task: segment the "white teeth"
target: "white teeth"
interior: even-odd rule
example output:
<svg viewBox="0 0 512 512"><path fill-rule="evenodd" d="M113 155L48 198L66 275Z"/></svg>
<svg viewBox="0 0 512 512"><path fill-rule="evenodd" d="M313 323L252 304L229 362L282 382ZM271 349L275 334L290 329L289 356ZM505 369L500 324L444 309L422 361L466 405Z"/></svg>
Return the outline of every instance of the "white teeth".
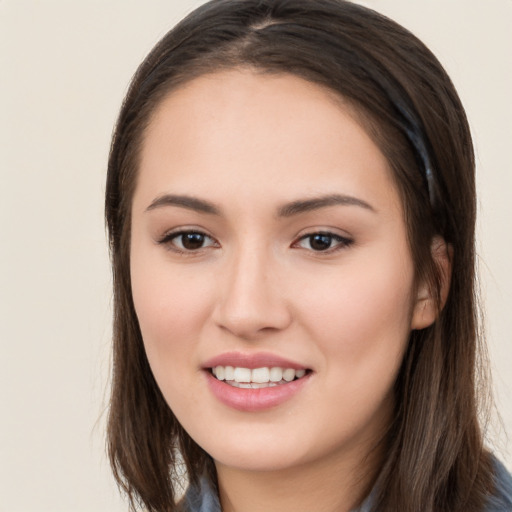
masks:
<svg viewBox="0 0 512 512"><path fill-rule="evenodd" d="M230 366L226 366L225 369L225 380L234 380L234 367Z"/></svg>
<svg viewBox="0 0 512 512"><path fill-rule="evenodd" d="M272 367L274 368L271 368L269 373L270 373L269 377L271 382L278 382L282 380L283 371L281 368L277 367Z"/></svg>
<svg viewBox="0 0 512 512"><path fill-rule="evenodd" d="M268 387L273 387L279 385L276 383L253 383L255 382L247 383L239 383L235 381L233 381L229 383L234 387L248 389L258 389Z"/></svg>
<svg viewBox="0 0 512 512"><path fill-rule="evenodd" d="M236 382L243 383L247 383L251 382L251 370L247 368L237 367L234 370L234 379Z"/></svg>
<svg viewBox="0 0 512 512"><path fill-rule="evenodd" d="M288 382L291 382L295 377L295 370L291 369L285 369L283 372L283 379Z"/></svg>
<svg viewBox="0 0 512 512"><path fill-rule="evenodd" d="M229 381L230 384L236 387L249 388L256 388L273 386L279 383L291 382L296 378L300 378L304 377L306 373L305 369L296 370L291 368L271 367L264 367L252 369L241 367L225 366L217 366L211 369L213 374L219 380Z"/></svg>
<svg viewBox="0 0 512 512"><path fill-rule="evenodd" d="M269 382L269 378L270 374L269 368L264 367L262 368L253 369L251 373L251 381L255 383L265 383Z"/></svg>

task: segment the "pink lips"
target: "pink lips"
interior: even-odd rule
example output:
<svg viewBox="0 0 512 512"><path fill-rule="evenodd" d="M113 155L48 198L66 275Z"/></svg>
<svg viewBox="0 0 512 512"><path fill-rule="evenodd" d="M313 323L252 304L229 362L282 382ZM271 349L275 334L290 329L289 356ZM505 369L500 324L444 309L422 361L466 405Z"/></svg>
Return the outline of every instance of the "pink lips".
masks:
<svg viewBox="0 0 512 512"><path fill-rule="evenodd" d="M250 368L272 367L291 368L298 370L307 368L300 364L269 353L245 354L235 352L218 355L202 364L209 388L215 397L221 402L229 407L246 412L252 412L263 411L277 406L290 399L300 391L309 380L311 373L309 372L303 377L287 383L271 387L255 389L237 388L217 379L211 374L210 369L217 366L228 366Z"/></svg>
<svg viewBox="0 0 512 512"><path fill-rule="evenodd" d="M273 367L292 368L296 370L307 369L305 366L270 353L243 354L239 352L231 352L229 353L225 353L210 359L203 364L203 368L211 368L217 366L225 366L242 367L252 369L264 367Z"/></svg>

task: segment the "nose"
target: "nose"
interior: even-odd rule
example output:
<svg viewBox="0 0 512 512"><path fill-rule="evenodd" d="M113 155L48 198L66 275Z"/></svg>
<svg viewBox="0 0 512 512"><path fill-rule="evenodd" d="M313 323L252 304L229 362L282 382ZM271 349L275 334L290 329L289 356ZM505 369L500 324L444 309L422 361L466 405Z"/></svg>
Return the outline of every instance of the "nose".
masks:
<svg viewBox="0 0 512 512"><path fill-rule="evenodd" d="M227 263L219 283L219 298L214 311L214 320L219 327L242 339L249 340L257 339L266 334L279 331L287 328L291 322L292 318L285 291L282 272L279 271L279 265L274 258L263 250L255 250L247 247Z"/></svg>

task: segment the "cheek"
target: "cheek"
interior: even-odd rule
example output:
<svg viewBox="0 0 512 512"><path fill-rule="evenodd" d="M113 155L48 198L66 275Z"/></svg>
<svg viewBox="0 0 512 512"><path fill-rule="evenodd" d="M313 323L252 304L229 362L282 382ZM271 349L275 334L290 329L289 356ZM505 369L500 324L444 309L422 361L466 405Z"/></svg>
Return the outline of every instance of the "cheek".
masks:
<svg viewBox="0 0 512 512"><path fill-rule="evenodd" d="M412 270L407 263L403 266L390 265L387 270L382 266L361 265L360 270L351 265L351 272L339 272L339 286L333 278L328 289L316 289L303 304L304 326L308 329L310 338L315 339L321 355L320 371L325 377L321 383L323 396L331 397L328 413L333 425L331 435L339 435L339 429L350 436L355 432L363 433L367 427L385 425L393 408L392 390L410 334ZM332 403L336 403L336 407L332 409Z"/></svg>
<svg viewBox="0 0 512 512"><path fill-rule="evenodd" d="M310 280L302 305L304 322L312 337L316 338L327 358L326 364L342 365L346 372L354 376L359 371L362 378L370 376L371 372L384 373L400 364L401 357L410 333L412 306L412 287L413 277L412 264L404 257L401 263L396 263L397 256L388 260L381 258L379 264L363 259L340 270L321 286L322 279Z"/></svg>
<svg viewBox="0 0 512 512"><path fill-rule="evenodd" d="M176 378L185 379L185 362L189 362L198 339L200 330L208 314L209 294L203 279L198 278L200 273L184 270L173 270L172 265L160 256L159 258L152 257L151 251L132 250L131 271L132 289L134 304L142 335L146 352L150 365L159 384L165 386L165 382Z"/></svg>

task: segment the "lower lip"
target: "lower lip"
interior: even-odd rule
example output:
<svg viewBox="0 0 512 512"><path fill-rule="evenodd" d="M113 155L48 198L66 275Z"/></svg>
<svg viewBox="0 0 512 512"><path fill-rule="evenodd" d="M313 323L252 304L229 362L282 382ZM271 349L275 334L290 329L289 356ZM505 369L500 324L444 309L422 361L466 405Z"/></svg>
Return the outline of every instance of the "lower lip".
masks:
<svg viewBox="0 0 512 512"><path fill-rule="evenodd" d="M268 409L279 406L290 399L300 391L309 379L310 373L301 378L285 384L281 384L277 386L255 389L237 388L217 379L208 371L206 371L207 381L210 389L217 399L224 404L239 411L250 412L262 411Z"/></svg>

